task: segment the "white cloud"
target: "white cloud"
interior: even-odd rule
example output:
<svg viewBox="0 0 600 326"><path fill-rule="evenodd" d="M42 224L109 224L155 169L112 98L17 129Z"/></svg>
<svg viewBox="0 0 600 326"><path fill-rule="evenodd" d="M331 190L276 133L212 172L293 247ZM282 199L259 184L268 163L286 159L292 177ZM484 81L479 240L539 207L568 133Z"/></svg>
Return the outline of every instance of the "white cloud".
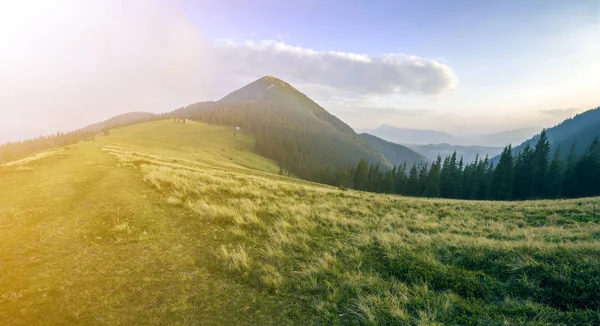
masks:
<svg viewBox="0 0 600 326"><path fill-rule="evenodd" d="M316 51L311 49L293 46L272 40L265 40L260 42L235 43L230 41L223 41L216 44L214 51L228 73L245 76L274 75L294 82L319 84L367 95L383 95L397 93L412 93L428 95L441 93L457 88L458 80L452 68L439 62L405 54L387 54L377 57L371 57L361 54L330 51Z"/></svg>

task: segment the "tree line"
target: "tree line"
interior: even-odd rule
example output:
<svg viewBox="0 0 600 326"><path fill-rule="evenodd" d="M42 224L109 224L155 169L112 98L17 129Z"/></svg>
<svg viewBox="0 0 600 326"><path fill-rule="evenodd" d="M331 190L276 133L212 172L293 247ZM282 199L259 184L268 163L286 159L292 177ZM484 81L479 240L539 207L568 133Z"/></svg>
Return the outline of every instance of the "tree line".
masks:
<svg viewBox="0 0 600 326"><path fill-rule="evenodd" d="M413 165L407 170L407 165L397 166L390 170L386 170L362 160L355 166L338 173L337 180L341 186L366 191L414 196L479 200L519 200L553 198L570 198L600 195L600 143L597 138L583 154L578 156L575 144L571 146L566 161L558 148L552 153L545 129L539 136L535 147L526 146L515 156L511 145L505 147L497 163L493 164L487 157L483 158L477 157L473 162L466 164L454 153L443 160L440 156L430 165L423 163Z"/></svg>
<svg viewBox="0 0 600 326"><path fill-rule="evenodd" d="M161 117L157 117L152 119L139 120L123 123L115 123L92 129L88 128L84 128L69 132L58 132L54 134L29 139L21 141L9 142L0 145L0 164L26 157L35 153L55 148L71 145L83 141L88 141L94 139L95 135L101 133L105 136L109 134L111 129L115 128L139 123L151 120L157 120Z"/></svg>
<svg viewBox="0 0 600 326"><path fill-rule="evenodd" d="M93 138L97 131L88 131L84 129L70 132L59 132L55 134L29 139L23 141L9 142L0 145L0 164L4 163L25 157L37 152L59 147L71 145L80 141Z"/></svg>

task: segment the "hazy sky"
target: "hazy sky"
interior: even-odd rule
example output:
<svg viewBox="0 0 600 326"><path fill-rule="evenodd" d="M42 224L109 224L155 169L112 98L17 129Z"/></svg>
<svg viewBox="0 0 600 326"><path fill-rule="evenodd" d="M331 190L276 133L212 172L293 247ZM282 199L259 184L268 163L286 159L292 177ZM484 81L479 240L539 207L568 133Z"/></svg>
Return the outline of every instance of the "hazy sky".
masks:
<svg viewBox="0 0 600 326"><path fill-rule="evenodd" d="M457 134L489 132L532 126L551 126L576 113L600 104L600 0L560 1L556 0L474 1L281 1L133 1L0 1L0 142L78 128L129 111L165 112L200 100L215 100L257 78L270 74L286 80L354 128L375 127L383 123L404 127L442 130Z"/></svg>

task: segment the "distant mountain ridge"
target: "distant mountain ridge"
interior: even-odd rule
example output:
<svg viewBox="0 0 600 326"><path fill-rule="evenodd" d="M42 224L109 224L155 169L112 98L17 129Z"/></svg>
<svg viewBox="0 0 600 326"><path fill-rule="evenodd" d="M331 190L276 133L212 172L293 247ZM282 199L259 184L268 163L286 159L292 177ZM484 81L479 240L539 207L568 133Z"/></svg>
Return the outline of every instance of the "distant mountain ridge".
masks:
<svg viewBox="0 0 600 326"><path fill-rule="evenodd" d="M498 147L503 147L509 144L517 144L522 142L541 130L543 128L533 127L523 128L488 134L477 134L462 136L456 136L442 131L406 128L397 127L384 124L374 129L355 129L360 133L365 132L395 143L420 145L439 144L446 144L462 146L475 146Z"/></svg>

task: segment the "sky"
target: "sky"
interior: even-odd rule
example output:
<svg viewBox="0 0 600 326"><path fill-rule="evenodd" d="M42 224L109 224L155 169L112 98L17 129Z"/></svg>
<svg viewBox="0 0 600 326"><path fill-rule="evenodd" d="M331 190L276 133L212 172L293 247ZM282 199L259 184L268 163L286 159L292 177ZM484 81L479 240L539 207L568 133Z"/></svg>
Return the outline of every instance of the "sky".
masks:
<svg viewBox="0 0 600 326"><path fill-rule="evenodd" d="M548 0L470 1L352 1L348 0L316 1L233 1L227 0L181 1L72 1L0 1L0 142L11 141L62 131L68 131L130 111L166 112L198 101L216 100L264 75L272 75L287 81L354 128L374 128L383 123L400 127L439 130L458 135L485 133L528 127L550 127L575 114L600 105L600 0L560 1Z"/></svg>

